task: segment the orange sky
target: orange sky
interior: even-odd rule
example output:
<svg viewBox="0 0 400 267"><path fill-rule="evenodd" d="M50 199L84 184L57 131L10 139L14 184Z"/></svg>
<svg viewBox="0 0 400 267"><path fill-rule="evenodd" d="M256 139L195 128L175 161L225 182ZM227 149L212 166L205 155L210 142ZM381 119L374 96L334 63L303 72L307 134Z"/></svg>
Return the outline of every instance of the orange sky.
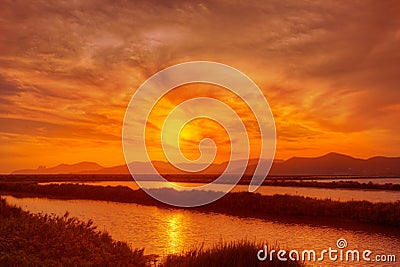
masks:
<svg viewBox="0 0 400 267"><path fill-rule="evenodd" d="M247 134L250 141L250 158L259 158L260 154L260 131L256 119L248 105L238 96L226 89L215 85L195 83L178 87L166 94L154 107L147 122L146 133L146 142L150 158L160 160L167 161L163 151L162 143L160 137L164 121L174 108L185 101L198 97L207 97L216 99L230 106L239 115L247 130ZM200 157L199 144L202 139L207 138L212 139L215 143L217 150L215 162L221 162L228 161L231 151L230 137L227 132L223 127L229 127L229 125L222 125L216 121L207 118L201 118L191 121L185 125L184 123L193 116L190 114L186 114L184 110L178 110L175 120L170 128L165 127L166 142L165 146L167 150L169 145L173 145L172 135L168 134L178 131L184 125L180 134L180 147L183 154L190 160L195 160ZM225 122L231 120L231 128L238 129L237 122L232 118L222 112L211 106L196 106L189 104L188 108L190 113L198 109L199 113L204 115L203 108L212 109L211 113L219 113L218 116L214 116L214 120L222 117ZM247 149L239 147L242 158L246 158L245 153ZM238 130L231 135L236 135L241 132ZM209 152L203 151L205 153L211 153L209 148ZM139 156L136 160L142 160Z"/></svg>
<svg viewBox="0 0 400 267"><path fill-rule="evenodd" d="M81 1L53 2L2 1L0 15L0 172L9 172L16 169L83 161L95 161L106 166L124 163L121 141L121 127L125 109L137 87L157 71L174 64L194 60L216 61L233 66L245 73L256 82L266 97L274 114L277 131L277 146L276 157L285 159L294 156L315 156L334 151L364 158L376 155L399 156L400 104L400 19L400 5L398 1L364 1L360 4L352 1L324 1L312 3L289 0L264 3L247 1L233 4L228 0L206 1L142 1L122 2L107 0L97 2ZM197 150L196 141L205 136L214 137L217 142L224 143L224 135L217 125L194 122L186 131L182 149L188 157L196 157ZM226 93L192 87L182 96L169 97L160 104L171 105L200 92L222 98L241 109ZM154 159L160 158L160 154L154 153Z"/></svg>

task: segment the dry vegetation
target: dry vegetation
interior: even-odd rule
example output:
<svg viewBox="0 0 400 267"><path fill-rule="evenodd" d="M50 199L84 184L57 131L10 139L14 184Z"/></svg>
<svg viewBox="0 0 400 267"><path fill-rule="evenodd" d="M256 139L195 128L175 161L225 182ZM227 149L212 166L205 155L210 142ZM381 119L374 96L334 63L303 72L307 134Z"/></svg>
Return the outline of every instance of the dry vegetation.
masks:
<svg viewBox="0 0 400 267"><path fill-rule="evenodd" d="M145 266L146 260L142 250L132 249L126 243L113 240L108 233L97 231L92 221L82 222L77 219L68 215L68 213L63 216L36 214L32 214L13 206L8 205L4 199L0 199L0 266Z"/></svg>
<svg viewBox="0 0 400 267"><path fill-rule="evenodd" d="M220 243L211 248L203 249L202 247L184 252L179 255L169 255L161 266L166 267L201 267L205 266L212 267L250 266L265 267L270 266L295 267L306 266L302 263L293 261L280 261L275 257L271 260L259 261L256 256L259 249L263 247L264 244L247 241L238 241L240 242ZM275 251L280 249L275 247Z"/></svg>

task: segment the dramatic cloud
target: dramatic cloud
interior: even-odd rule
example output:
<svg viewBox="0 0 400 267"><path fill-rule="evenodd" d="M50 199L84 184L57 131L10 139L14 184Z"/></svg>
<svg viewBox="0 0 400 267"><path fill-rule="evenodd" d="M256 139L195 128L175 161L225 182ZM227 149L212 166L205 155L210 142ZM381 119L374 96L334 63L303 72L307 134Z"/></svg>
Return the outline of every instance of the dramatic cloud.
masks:
<svg viewBox="0 0 400 267"><path fill-rule="evenodd" d="M400 4L396 1L257 1L233 2L225 0L213 1L17 1L2 1L0 15L0 148L3 173L22 167L33 167L44 164L53 165L63 161L69 163L85 160L95 160L105 165L120 164L123 160L120 140L122 120L126 106L137 87L154 73L170 65L191 60L207 60L221 62L237 68L250 76L260 87L269 101L276 120L278 139L277 158L306 155L318 155L333 151L364 157L378 154L391 156L398 155L400 148L399 128L400 114L400 48Z"/></svg>

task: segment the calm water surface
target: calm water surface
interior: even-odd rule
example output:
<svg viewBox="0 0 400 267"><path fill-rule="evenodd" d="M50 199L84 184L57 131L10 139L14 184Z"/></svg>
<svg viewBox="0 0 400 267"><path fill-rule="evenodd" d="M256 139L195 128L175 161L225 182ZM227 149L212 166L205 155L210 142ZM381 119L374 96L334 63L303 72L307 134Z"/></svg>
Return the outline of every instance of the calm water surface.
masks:
<svg viewBox="0 0 400 267"><path fill-rule="evenodd" d="M164 209L155 207L132 204L85 200L62 200L39 198L17 198L10 196L6 196L7 202L20 206L24 209L34 212L54 213L62 216L66 211L83 220L93 219L99 229L108 231L115 239L129 242L133 247L144 248L146 254L154 253L162 256L171 253L177 253L202 244L207 247L220 241L231 241L244 239L262 241L267 241L271 244L278 243L282 248L296 249L300 251L304 249L313 249L319 252L330 247L336 250L336 241L340 238L345 238L348 243L347 249L372 250L374 254L394 254L400 261L400 233L393 233L364 230L351 230L339 228L306 224L286 223L257 219L241 218L211 213L205 213L186 210ZM308 266L345 266L343 262L334 264L326 260L322 265L314 262L308 262ZM352 262L352 266L395 266L394 264L378 265L374 262L368 265L364 262L356 263Z"/></svg>
<svg viewBox="0 0 400 267"><path fill-rule="evenodd" d="M317 180L313 179L308 179L308 181L328 182L341 181L350 181L362 183L368 183L370 182L376 184L384 184L389 183L396 184L400 184L400 178L375 178L367 178L363 177L365 178L345 178L325 179L321 179Z"/></svg>

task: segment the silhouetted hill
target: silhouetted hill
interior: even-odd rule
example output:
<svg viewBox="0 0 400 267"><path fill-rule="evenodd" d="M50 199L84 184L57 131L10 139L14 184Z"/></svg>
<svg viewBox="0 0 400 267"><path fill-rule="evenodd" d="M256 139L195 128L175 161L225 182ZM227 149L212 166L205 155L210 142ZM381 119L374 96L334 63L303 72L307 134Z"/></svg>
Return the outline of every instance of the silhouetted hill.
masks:
<svg viewBox="0 0 400 267"><path fill-rule="evenodd" d="M270 173L272 175L400 175L400 157L393 158L385 157L375 157L368 159L362 159L356 158L346 155L335 153L330 153L323 156L314 158L298 157L294 157L280 163L274 164Z"/></svg>
<svg viewBox="0 0 400 267"><path fill-rule="evenodd" d="M61 164L54 167L47 168L45 167L39 167L36 169L25 169L13 171L12 174L63 174L78 173L83 171L94 172L99 170L104 169L104 167L96 163L92 162L79 162L81 163L73 164Z"/></svg>
<svg viewBox="0 0 400 267"><path fill-rule="evenodd" d="M112 167L103 168L93 172L91 171L84 171L79 173L86 174L130 174L126 164L123 165L120 165ZM153 161L153 165L157 168L158 172L164 174L186 174L182 171L174 167L170 164L166 162L160 161ZM210 165L207 169L195 174L219 174L223 172L228 166L228 162L222 162L224 163ZM134 162L130 163L135 167L138 173L146 173L145 163L141 162ZM237 160L231 162L232 166L233 173L238 173L237 169L243 164L245 160ZM258 160L256 159L250 159L248 164L251 166L256 164ZM177 164L181 167L185 167L186 164ZM276 162L281 162L281 160L277 160Z"/></svg>
<svg viewBox="0 0 400 267"><path fill-rule="evenodd" d="M375 175L379 176L386 175L400 175L400 157L374 157L367 159L361 159L337 153L329 153L319 157L294 157L287 160L275 160L271 169L270 175ZM110 167L103 167L97 163L87 162L82 162L72 165L62 164L52 168L47 168L29 169L14 171L13 174L68 174L72 173L87 174L130 174L126 164ZM153 164L161 174L185 174L168 163L160 161L154 161ZM214 164L205 170L196 174L221 174L229 164L225 162L220 164ZM250 175L254 172L257 163L257 159L250 159L245 174ZM138 162L131 163L136 169L138 173L146 173L145 163ZM239 173L237 167L243 163L243 160L232 161L234 173Z"/></svg>

